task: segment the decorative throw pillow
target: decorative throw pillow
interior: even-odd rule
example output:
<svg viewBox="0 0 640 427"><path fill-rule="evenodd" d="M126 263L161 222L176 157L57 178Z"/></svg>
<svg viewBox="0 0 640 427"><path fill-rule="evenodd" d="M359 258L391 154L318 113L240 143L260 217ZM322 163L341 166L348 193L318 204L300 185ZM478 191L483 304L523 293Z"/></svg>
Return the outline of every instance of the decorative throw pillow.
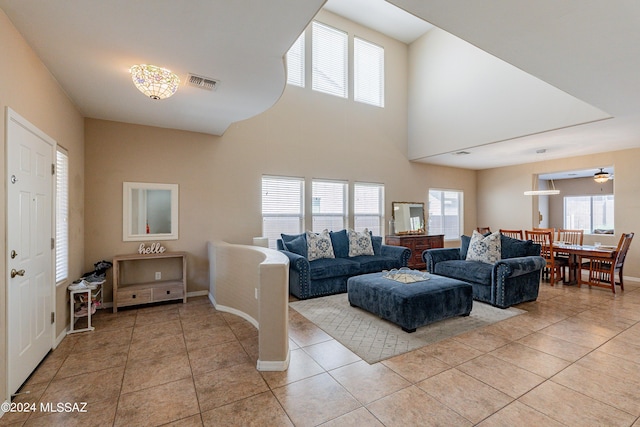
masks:
<svg viewBox="0 0 640 427"><path fill-rule="evenodd" d="M461 237L460 258L462 260L466 259L471 237L466 235L462 235Z"/></svg>
<svg viewBox="0 0 640 427"><path fill-rule="evenodd" d="M530 240L523 240L511 238L502 234L501 241L501 258L504 259L511 258L528 256L533 255L537 255L536 250L533 246L533 242Z"/></svg>
<svg viewBox="0 0 640 427"><path fill-rule="evenodd" d="M348 237L347 230L343 229L336 232L331 230L329 233L331 239L334 255L337 258L347 258L349 249L349 241Z"/></svg>
<svg viewBox="0 0 640 427"><path fill-rule="evenodd" d="M299 255L305 257L307 256L307 243L305 235L301 233L301 235L295 238L283 243L284 248L288 251Z"/></svg>
<svg viewBox="0 0 640 427"><path fill-rule="evenodd" d="M466 260L478 261L490 264L494 264L501 259L501 236L499 232L495 232L485 237L480 233L474 230L469 244L469 248L467 252Z"/></svg>
<svg viewBox="0 0 640 427"><path fill-rule="evenodd" d="M349 229L348 231L349 243L349 257L364 255L374 255L374 252L372 244L371 235L366 227L363 232L357 232L353 230Z"/></svg>
<svg viewBox="0 0 640 427"><path fill-rule="evenodd" d="M375 255L381 255L382 247L382 236L371 236L372 243L373 249Z"/></svg>
<svg viewBox="0 0 640 427"><path fill-rule="evenodd" d="M335 257L329 232L325 229L324 231L318 234L308 231L306 232L307 240L307 257L309 261L324 258L335 258Z"/></svg>

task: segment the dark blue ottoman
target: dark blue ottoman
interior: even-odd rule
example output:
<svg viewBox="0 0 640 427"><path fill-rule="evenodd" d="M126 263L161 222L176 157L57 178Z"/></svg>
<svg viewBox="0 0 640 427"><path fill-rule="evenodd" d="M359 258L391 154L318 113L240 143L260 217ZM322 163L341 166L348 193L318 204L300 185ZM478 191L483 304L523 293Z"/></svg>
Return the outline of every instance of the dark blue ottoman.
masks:
<svg viewBox="0 0 640 427"><path fill-rule="evenodd" d="M416 328L437 321L456 316L466 316L470 314L473 302L471 285L459 280L431 274L429 280L406 284L382 277L383 273L372 273L349 278L347 284L348 299L352 306L358 307L377 315L398 325L406 332L415 332Z"/></svg>

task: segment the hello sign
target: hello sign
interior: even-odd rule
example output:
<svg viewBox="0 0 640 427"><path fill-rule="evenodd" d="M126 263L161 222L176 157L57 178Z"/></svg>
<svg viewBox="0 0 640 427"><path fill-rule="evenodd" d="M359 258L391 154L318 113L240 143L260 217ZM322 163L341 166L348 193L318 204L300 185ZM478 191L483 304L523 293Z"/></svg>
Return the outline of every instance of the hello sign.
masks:
<svg viewBox="0 0 640 427"><path fill-rule="evenodd" d="M161 244L156 242L157 243L152 243L149 247L145 247L144 243L141 243L139 247L138 252L140 254L160 254L165 252L166 251L165 247L161 246Z"/></svg>

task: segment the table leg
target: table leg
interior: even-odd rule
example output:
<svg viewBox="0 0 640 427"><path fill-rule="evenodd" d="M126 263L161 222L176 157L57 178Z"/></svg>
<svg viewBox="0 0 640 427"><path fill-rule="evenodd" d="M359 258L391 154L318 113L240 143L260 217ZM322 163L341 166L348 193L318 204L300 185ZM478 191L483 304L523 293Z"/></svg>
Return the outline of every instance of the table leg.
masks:
<svg viewBox="0 0 640 427"><path fill-rule="evenodd" d="M577 283L577 277L579 266L578 257L574 254L570 254L568 259L569 267L569 280L567 284L572 285L578 284Z"/></svg>

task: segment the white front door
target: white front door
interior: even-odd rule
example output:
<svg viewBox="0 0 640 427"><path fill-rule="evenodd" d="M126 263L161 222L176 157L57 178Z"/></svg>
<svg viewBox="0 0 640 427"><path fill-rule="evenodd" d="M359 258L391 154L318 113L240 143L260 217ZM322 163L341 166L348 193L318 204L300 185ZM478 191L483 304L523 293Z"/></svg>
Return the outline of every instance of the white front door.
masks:
<svg viewBox="0 0 640 427"><path fill-rule="evenodd" d="M53 267L52 235L53 211L53 184L52 167L56 143L12 110L7 109L6 121L7 131L7 272L8 392L14 394L52 347L54 330L52 321L53 293L52 273Z"/></svg>

